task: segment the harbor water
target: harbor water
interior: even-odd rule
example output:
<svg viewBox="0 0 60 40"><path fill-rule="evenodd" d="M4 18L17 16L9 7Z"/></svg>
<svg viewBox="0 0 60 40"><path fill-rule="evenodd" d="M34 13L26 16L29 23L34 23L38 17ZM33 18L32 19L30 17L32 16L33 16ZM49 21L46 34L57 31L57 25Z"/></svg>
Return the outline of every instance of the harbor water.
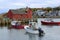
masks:
<svg viewBox="0 0 60 40"><path fill-rule="evenodd" d="M30 40L30 39L33 40L30 38L29 37L29 35L27 35L25 30L23 29L9 29L6 27L0 27L0 40ZM38 21L38 25L37 26L42 28L43 31L44 29L45 35L42 37L37 36L38 38L38 40L60 40L60 25L41 25L41 21L45 19L46 18L39 18ZM53 18L54 21L60 21L60 19L58 18ZM33 35L32 34L32 36L33 36Z"/></svg>

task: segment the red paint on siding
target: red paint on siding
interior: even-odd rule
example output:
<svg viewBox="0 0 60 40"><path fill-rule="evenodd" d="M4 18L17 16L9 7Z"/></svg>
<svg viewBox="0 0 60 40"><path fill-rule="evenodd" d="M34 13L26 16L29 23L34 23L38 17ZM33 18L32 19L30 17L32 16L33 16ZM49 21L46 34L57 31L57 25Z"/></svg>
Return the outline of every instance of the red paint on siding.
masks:
<svg viewBox="0 0 60 40"><path fill-rule="evenodd" d="M8 18L15 19L31 19L32 17L32 11L33 10L29 9L26 14L17 14L19 13L15 14L10 10L8 12L8 16L7 14Z"/></svg>

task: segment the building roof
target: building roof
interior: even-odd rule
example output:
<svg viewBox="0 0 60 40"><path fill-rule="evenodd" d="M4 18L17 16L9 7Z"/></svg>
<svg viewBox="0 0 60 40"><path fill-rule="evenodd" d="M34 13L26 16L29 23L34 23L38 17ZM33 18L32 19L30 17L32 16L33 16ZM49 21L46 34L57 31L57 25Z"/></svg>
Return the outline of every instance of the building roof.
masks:
<svg viewBox="0 0 60 40"><path fill-rule="evenodd" d="M26 9L20 8L22 9L10 10L15 14L26 14L26 10L25 12Z"/></svg>

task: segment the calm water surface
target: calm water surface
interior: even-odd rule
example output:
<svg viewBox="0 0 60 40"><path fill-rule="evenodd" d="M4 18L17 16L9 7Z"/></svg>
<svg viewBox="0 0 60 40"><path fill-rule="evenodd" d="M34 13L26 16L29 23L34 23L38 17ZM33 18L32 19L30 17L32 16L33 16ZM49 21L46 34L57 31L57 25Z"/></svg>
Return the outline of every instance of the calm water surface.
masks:
<svg viewBox="0 0 60 40"><path fill-rule="evenodd" d="M0 26L0 40L29 40L29 39L28 35L25 34L25 30L24 29L20 30L16 29L7 29L7 27L6 27L1 28ZM45 34L42 38L39 39L42 40L60 40L60 26L54 26L50 25L50 26L45 25L41 25L40 21L46 19L44 18L39 18L38 21L38 26L42 28L44 30ZM59 18L55 18L52 20L56 21L60 21L60 19Z"/></svg>

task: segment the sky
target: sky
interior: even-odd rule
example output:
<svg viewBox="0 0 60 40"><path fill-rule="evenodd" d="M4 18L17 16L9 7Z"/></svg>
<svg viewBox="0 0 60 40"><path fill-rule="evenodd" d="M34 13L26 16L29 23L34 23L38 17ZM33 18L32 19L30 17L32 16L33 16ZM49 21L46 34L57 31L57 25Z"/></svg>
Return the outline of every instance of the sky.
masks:
<svg viewBox="0 0 60 40"><path fill-rule="evenodd" d="M55 7L60 6L60 0L0 0L0 14L6 12L10 11L8 10L10 9L14 9L25 8L27 6L31 8L40 8L45 7L43 8L48 7Z"/></svg>

